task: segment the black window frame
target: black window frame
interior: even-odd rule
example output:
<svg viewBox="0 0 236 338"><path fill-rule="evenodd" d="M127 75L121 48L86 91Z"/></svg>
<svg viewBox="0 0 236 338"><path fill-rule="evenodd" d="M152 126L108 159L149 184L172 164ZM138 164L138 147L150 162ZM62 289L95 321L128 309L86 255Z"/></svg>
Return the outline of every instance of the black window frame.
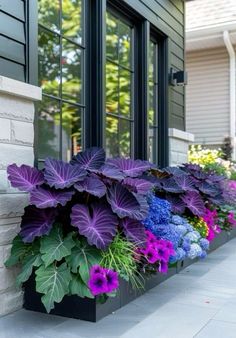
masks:
<svg viewBox="0 0 236 338"><path fill-rule="evenodd" d="M84 147L99 146L104 148L105 142L105 74L106 52L106 10L109 9L116 11L133 22L135 26L135 46L136 52L134 56L135 60L135 91L134 110L135 114L134 129L134 158L139 158L144 160L148 160L148 67L149 51L148 44L151 36L158 40L159 48L159 62L160 66L159 77L159 115L158 150L158 166L161 167L167 166L169 161L168 130L168 105L169 91L168 87L169 51L169 39L166 31L164 34L160 29L159 24L155 25L149 16L144 13L139 13L125 2L121 2L117 0L85 0L85 15L86 56L85 69L85 104L84 136ZM37 120L36 122L36 159L37 161Z"/></svg>

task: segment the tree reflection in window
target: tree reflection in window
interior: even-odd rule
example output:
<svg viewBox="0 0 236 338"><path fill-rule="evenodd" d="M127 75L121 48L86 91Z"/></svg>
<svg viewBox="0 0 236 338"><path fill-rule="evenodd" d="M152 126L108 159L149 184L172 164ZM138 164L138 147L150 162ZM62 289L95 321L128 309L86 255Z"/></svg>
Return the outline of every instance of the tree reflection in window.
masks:
<svg viewBox="0 0 236 338"><path fill-rule="evenodd" d="M48 156L52 156L65 160L69 160L73 154L81 150L83 145L82 124L84 112L84 72L84 17L83 0L39 0L39 83L43 91L43 100L39 107L39 147L38 151L39 161L43 161Z"/></svg>
<svg viewBox="0 0 236 338"><path fill-rule="evenodd" d="M106 34L106 148L109 157L119 156L123 156L127 157L132 155L133 115L133 79L134 75L132 54L133 52L133 30L132 26L128 24L118 17L107 11L106 22L107 29Z"/></svg>
<svg viewBox="0 0 236 338"><path fill-rule="evenodd" d="M157 164L158 162L158 45L155 41L150 41L149 46L149 110L148 114L149 126L149 160Z"/></svg>

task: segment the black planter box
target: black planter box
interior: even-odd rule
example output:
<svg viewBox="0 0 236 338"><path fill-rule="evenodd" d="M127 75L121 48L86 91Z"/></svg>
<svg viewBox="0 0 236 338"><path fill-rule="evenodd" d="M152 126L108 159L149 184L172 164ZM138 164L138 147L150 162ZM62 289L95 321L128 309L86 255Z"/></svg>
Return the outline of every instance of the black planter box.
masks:
<svg viewBox="0 0 236 338"><path fill-rule="evenodd" d="M122 279L120 281L120 286L116 297L110 298L103 304L99 303L96 299L81 298L78 296L65 296L61 303L55 303L55 308L50 313L50 314L79 319L88 321L95 322L101 319L122 307L146 292L148 290L156 286L176 273L176 267L171 267L166 275L158 273L154 276L144 279L144 288L139 290L134 290L130 284ZM41 295L35 291L35 284L34 275L24 284L24 308L28 310L46 313L46 311L41 301Z"/></svg>
<svg viewBox="0 0 236 338"><path fill-rule="evenodd" d="M234 227L228 234L228 240L230 240L236 237L236 227Z"/></svg>
<svg viewBox="0 0 236 338"><path fill-rule="evenodd" d="M211 252L215 250L224 244L229 240L229 236L227 232L223 231L217 235L214 239L214 240L210 242L210 247L209 252Z"/></svg>
<svg viewBox="0 0 236 338"><path fill-rule="evenodd" d="M198 261L198 258L193 259L187 258L185 260L177 262L177 273L178 273L189 266L190 265Z"/></svg>

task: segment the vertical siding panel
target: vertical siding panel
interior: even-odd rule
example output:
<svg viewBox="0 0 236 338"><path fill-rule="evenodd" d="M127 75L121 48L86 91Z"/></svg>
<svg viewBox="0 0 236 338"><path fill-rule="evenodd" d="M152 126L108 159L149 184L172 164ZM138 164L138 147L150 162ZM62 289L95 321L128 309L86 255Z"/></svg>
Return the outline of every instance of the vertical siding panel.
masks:
<svg viewBox="0 0 236 338"><path fill-rule="evenodd" d="M187 131L191 132L195 134L195 143L200 144L213 144L217 145L222 144L224 138L229 135L230 120L229 117L229 62L227 52L225 48L216 48L218 49L213 49L190 52L187 55L186 62L186 66L188 73L188 85L186 89L186 113Z"/></svg>

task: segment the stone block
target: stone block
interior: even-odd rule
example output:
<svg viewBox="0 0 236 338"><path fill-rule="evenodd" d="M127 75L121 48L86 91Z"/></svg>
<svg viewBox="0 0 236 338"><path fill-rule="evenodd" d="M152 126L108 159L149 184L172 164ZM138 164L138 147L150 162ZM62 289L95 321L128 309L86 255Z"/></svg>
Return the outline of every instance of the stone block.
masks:
<svg viewBox="0 0 236 338"><path fill-rule="evenodd" d="M23 164L33 165L34 161L34 155L33 148L31 147L19 145L6 144L0 143L0 170L6 170L7 166L10 164L15 163L19 165L25 163Z"/></svg>
<svg viewBox="0 0 236 338"><path fill-rule="evenodd" d="M4 118L0 118L0 142L10 142L11 138L11 131L10 124L11 124L9 119Z"/></svg>
<svg viewBox="0 0 236 338"><path fill-rule="evenodd" d="M23 303L23 293L22 291L10 290L9 291L4 293L0 295L1 299L0 306L0 316L2 316L14 311L15 311L21 308Z"/></svg>
<svg viewBox="0 0 236 338"><path fill-rule="evenodd" d="M25 121L33 123L34 119L34 113L35 109L34 107L34 103L30 101L23 98L16 97L9 95L0 93L0 117L2 117L8 119L17 119L15 120Z"/></svg>
<svg viewBox="0 0 236 338"><path fill-rule="evenodd" d="M28 123L20 121L16 121L14 120L12 121L11 122L11 139L12 143L17 144L19 144L33 146L34 138L34 127L32 123Z"/></svg>
<svg viewBox="0 0 236 338"><path fill-rule="evenodd" d="M23 214L25 206L29 204L29 198L28 194L20 193L18 194L1 194L0 197L0 216L1 218L8 217L15 217L20 216Z"/></svg>
<svg viewBox="0 0 236 338"><path fill-rule="evenodd" d="M0 245L6 245L11 243L14 237L15 237L19 230L20 222L16 224L4 225L5 226L0 225Z"/></svg>

